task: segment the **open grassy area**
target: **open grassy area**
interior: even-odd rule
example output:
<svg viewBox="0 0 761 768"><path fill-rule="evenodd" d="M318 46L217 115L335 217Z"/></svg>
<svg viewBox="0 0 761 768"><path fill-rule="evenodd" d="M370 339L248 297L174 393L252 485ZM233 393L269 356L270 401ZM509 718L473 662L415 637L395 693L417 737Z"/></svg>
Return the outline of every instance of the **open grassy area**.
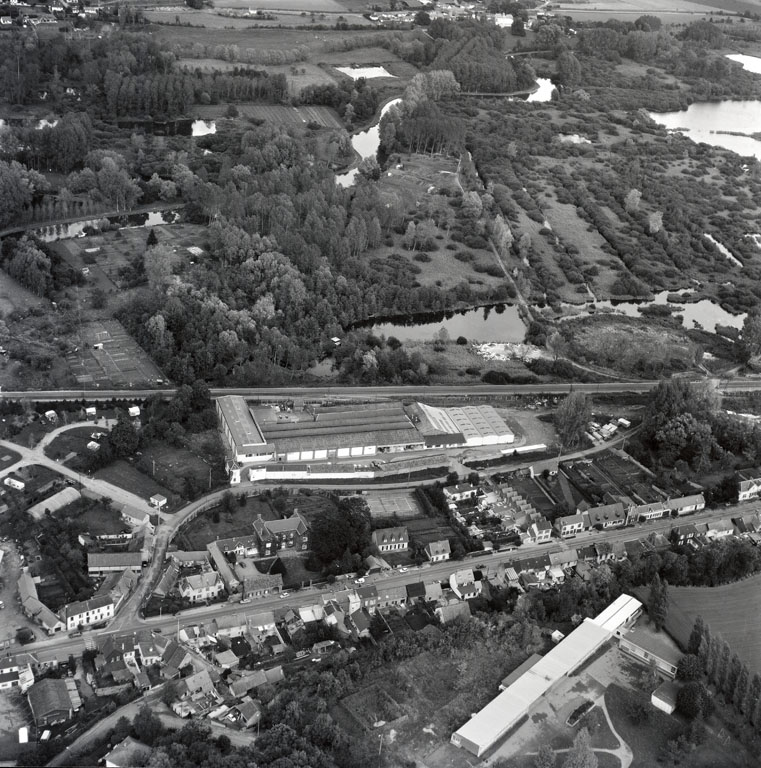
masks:
<svg viewBox="0 0 761 768"><path fill-rule="evenodd" d="M666 625L666 629L682 647L686 647L696 616L701 615L713 632L720 633L743 662L747 663L751 671L761 673L761 575L756 575L742 581L717 587L669 587L669 612Z"/></svg>
<svg viewBox="0 0 761 768"><path fill-rule="evenodd" d="M51 458L58 460L75 469L83 469L86 465L87 460L91 453L87 448L88 443L102 439L92 436L98 434L104 434L109 431L104 427L92 426L71 429L58 435L50 444L45 447L45 454ZM72 454L77 454L68 460L66 459Z"/></svg>
<svg viewBox="0 0 761 768"><path fill-rule="evenodd" d="M109 466L97 471L94 476L137 495L147 501L154 495L159 494L165 496L168 500L168 505L164 508L171 512L176 508L180 501L180 497L145 474L141 472L128 462L119 460Z"/></svg>

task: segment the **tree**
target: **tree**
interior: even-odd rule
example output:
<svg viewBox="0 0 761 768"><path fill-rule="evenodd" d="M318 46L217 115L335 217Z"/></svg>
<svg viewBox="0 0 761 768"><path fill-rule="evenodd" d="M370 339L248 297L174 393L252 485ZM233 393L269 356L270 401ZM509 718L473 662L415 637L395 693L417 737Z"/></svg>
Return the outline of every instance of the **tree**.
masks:
<svg viewBox="0 0 761 768"><path fill-rule="evenodd" d="M554 420L563 448L575 448L581 444L588 423L591 419L591 408L588 396L580 392L571 392L560 404L555 413Z"/></svg>
<svg viewBox="0 0 761 768"><path fill-rule="evenodd" d="M667 591L668 585L666 581L662 581L657 571L650 583L650 589L648 597L647 606L648 614L657 632L661 630L668 614L668 595Z"/></svg>
<svg viewBox="0 0 761 768"><path fill-rule="evenodd" d="M755 673L751 681L741 709L745 714L748 722L752 722L752 718L755 712L757 705L761 699L761 675Z"/></svg>
<svg viewBox="0 0 761 768"><path fill-rule="evenodd" d="M684 681L692 681L700 679L703 671L700 661L697 655L689 654L682 656L678 663L677 668L676 679Z"/></svg>
<svg viewBox="0 0 761 768"><path fill-rule="evenodd" d="M511 34L514 36L526 36L525 25L524 20L520 16L516 16L513 21L511 27Z"/></svg>
<svg viewBox="0 0 761 768"><path fill-rule="evenodd" d="M548 743L543 743L539 748L534 760L534 768L555 768L556 762L556 754L552 747Z"/></svg>
<svg viewBox="0 0 761 768"><path fill-rule="evenodd" d="M691 634L688 642L687 649L687 654L697 655L699 652L701 642L705 632L705 624L702 616L698 615L695 620Z"/></svg>
<svg viewBox="0 0 761 768"><path fill-rule="evenodd" d="M152 747L163 734L164 728L157 714L154 713L150 706L146 703L139 710L133 722L133 727L141 741Z"/></svg>
<svg viewBox="0 0 761 768"><path fill-rule="evenodd" d="M749 671L747 665L742 664L733 695L732 701L735 708L738 712L742 713L749 687Z"/></svg>
<svg viewBox="0 0 761 768"><path fill-rule="evenodd" d="M578 84L581 78L581 66L575 55L569 51L563 51L558 57L556 63L556 72L555 79L558 84L566 86L573 86Z"/></svg>
<svg viewBox="0 0 761 768"><path fill-rule="evenodd" d="M709 715L712 710L712 704L709 692L703 683L699 681L692 681L687 683L681 688L677 694L676 705L678 711L682 714L691 719L701 716L705 719Z"/></svg>
<svg viewBox="0 0 761 768"><path fill-rule="evenodd" d="M574 739L573 746L567 754L566 758L562 764L563 768L597 768L598 763L598 759L591 747L591 739L587 728L582 728L577 734Z"/></svg>
<svg viewBox="0 0 761 768"><path fill-rule="evenodd" d="M167 244L159 244L146 249L143 260L145 273L151 288L160 292L164 291L172 273L172 266L174 257L172 249Z"/></svg>
<svg viewBox="0 0 761 768"><path fill-rule="evenodd" d="M133 455L136 451L139 445L139 436L131 420L124 414L120 414L117 420L117 423L112 429L108 436L108 443L114 455L119 458L127 457Z"/></svg>

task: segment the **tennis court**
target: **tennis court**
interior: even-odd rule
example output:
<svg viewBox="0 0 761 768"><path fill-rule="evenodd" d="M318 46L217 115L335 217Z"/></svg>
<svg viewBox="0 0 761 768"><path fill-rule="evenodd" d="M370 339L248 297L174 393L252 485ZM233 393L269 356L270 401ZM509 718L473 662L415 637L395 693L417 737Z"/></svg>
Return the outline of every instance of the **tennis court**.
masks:
<svg viewBox="0 0 761 768"><path fill-rule="evenodd" d="M369 493L366 498L372 518L382 518L396 516L400 518L412 518L420 516L422 511L412 491L387 491L380 493Z"/></svg>

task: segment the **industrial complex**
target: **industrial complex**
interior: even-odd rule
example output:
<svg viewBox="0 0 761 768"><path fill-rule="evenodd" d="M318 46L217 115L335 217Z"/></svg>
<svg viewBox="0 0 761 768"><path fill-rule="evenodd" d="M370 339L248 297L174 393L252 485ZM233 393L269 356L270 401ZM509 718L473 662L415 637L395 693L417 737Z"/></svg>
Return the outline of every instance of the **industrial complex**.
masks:
<svg viewBox="0 0 761 768"><path fill-rule="evenodd" d="M307 405L300 411L279 406L253 406L240 396L226 396L216 399L220 428L229 454L228 465L232 482L240 482L240 470L272 462L329 462L373 457L384 454L448 447L473 447L507 445L514 443L514 433L492 406L476 406L441 408L417 403L407 406L393 402L332 406Z"/></svg>

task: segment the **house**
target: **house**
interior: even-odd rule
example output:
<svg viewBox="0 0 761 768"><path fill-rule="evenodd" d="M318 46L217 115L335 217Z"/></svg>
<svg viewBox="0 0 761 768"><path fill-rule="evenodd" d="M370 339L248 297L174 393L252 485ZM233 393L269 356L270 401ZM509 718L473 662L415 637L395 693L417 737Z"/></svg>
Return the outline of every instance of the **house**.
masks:
<svg viewBox="0 0 761 768"><path fill-rule="evenodd" d="M176 699L171 705L172 710L180 717L198 716L206 714L223 700L215 688L215 682L206 668L180 681Z"/></svg>
<svg viewBox="0 0 761 768"><path fill-rule="evenodd" d="M404 526L376 530L372 532L371 539L373 544L381 553L390 552L406 551L408 549L409 539L407 528Z"/></svg>
<svg viewBox="0 0 761 768"><path fill-rule="evenodd" d="M219 616L212 620L210 630L211 634L217 637L227 637L232 638L241 636L245 633L247 626L247 620L245 615L240 612L235 614L231 614Z"/></svg>
<svg viewBox="0 0 761 768"><path fill-rule="evenodd" d="M307 520L296 509L289 518L265 522L259 514L253 524L254 530L258 540L260 552L265 556L274 554L277 550L286 548L306 551L309 547L309 528Z"/></svg>
<svg viewBox="0 0 761 768"><path fill-rule="evenodd" d="M125 523L131 526L138 528L145 526L153 531L154 527L151 521L151 517L149 511L141 511L125 505L121 508L121 516Z"/></svg>
<svg viewBox="0 0 761 768"><path fill-rule="evenodd" d="M424 551L430 562L436 562L449 561L451 553L450 545L448 540L441 540L430 542L425 546Z"/></svg>
<svg viewBox="0 0 761 768"><path fill-rule="evenodd" d="M666 515L670 514L670 510L663 501L630 506L627 512L627 526L636 522L642 522L661 518Z"/></svg>
<svg viewBox="0 0 761 768"><path fill-rule="evenodd" d="M141 664L144 666L150 666L160 663L164 649L167 643L150 632L146 630L137 633L137 650L139 654Z"/></svg>
<svg viewBox="0 0 761 768"><path fill-rule="evenodd" d="M238 698L244 696L250 691L258 688L264 685L273 685L278 683L285 679L282 666L278 666L265 669L259 669L251 673L247 673L232 681L229 685L231 696Z"/></svg>
<svg viewBox="0 0 761 768"><path fill-rule="evenodd" d="M450 588L459 599L466 600L478 597L481 593L482 583L476 580L472 569L462 569L450 575L449 580Z"/></svg>
<svg viewBox="0 0 761 768"><path fill-rule="evenodd" d="M117 636L113 635L106 635L98 638L97 643L99 654L103 656L105 662L109 664L119 661L134 665L136 662L136 650L135 635L129 635Z"/></svg>
<svg viewBox="0 0 761 768"><path fill-rule="evenodd" d="M115 552L113 553L88 553L88 575L92 578L101 577L114 572L122 572L126 569L130 569L136 572L141 572L143 560L140 552Z"/></svg>
<svg viewBox="0 0 761 768"><path fill-rule="evenodd" d="M217 645L217 641L215 637L207 631L204 625L186 625L180 628L178 638L180 642L195 650L208 648Z"/></svg>
<svg viewBox="0 0 761 768"><path fill-rule="evenodd" d="M193 603L216 599L222 591L223 587L223 583L217 572L212 570L208 570L201 573L184 577L179 582L178 589L181 596Z"/></svg>
<svg viewBox="0 0 761 768"><path fill-rule="evenodd" d="M652 627L641 620L631 630L621 635L619 642L619 647L623 652L648 665L654 664L656 669L670 678L675 679L678 663L682 656L681 652L666 633L653 631Z"/></svg>
<svg viewBox="0 0 761 768"><path fill-rule="evenodd" d="M705 499L703 494L698 494L672 499L668 499L665 504L670 514L680 516L703 510L705 507Z"/></svg>
<svg viewBox="0 0 761 768"><path fill-rule="evenodd" d="M622 502L616 502L616 503L590 508L587 512L590 521L590 525L599 529L606 529L610 528L621 527L625 525L627 516Z"/></svg>
<svg viewBox="0 0 761 768"><path fill-rule="evenodd" d="M223 650L223 651L216 653L214 657L216 663L221 669L225 670L237 668L239 664L239 659L232 650Z"/></svg>
<svg viewBox="0 0 761 768"><path fill-rule="evenodd" d="M356 639L360 639L370 637L371 618L368 612L364 609L360 609L350 614L347 620L347 624L352 634Z"/></svg>
<svg viewBox="0 0 761 768"><path fill-rule="evenodd" d="M529 534L536 544L550 542L551 541L553 528L551 523L544 519L532 523L529 527Z"/></svg>
<svg viewBox="0 0 761 768"><path fill-rule="evenodd" d="M555 528L561 538L566 538L574 536L583 531L585 526L585 519L583 514L576 514L574 515L560 517L555 520Z"/></svg>
<svg viewBox="0 0 761 768"><path fill-rule="evenodd" d="M687 524L674 527L671 531L670 536L673 542L678 545L683 545L698 535L698 530L694 524Z"/></svg>
<svg viewBox="0 0 761 768"><path fill-rule="evenodd" d="M726 519L708 523L708 527L705 535L707 539L713 540L727 537L733 535L735 532L734 524L730 521Z"/></svg>
<svg viewBox="0 0 761 768"><path fill-rule="evenodd" d="M457 502L469 499L476 499L479 489L479 488L470 484L457 484L457 485L445 487L443 490L444 495L448 502Z"/></svg>
<svg viewBox="0 0 761 768"><path fill-rule="evenodd" d="M245 697L234 709L238 714L238 724L245 728L254 726L260 721L264 711L262 705L258 700L254 700L249 697Z"/></svg>
<svg viewBox="0 0 761 768"><path fill-rule="evenodd" d="M188 666L192 666L192 657L189 651L183 647L175 640L168 642L162 654L161 661L162 665L161 676L167 679L173 679L179 677L181 670Z"/></svg>
<svg viewBox="0 0 761 768"><path fill-rule="evenodd" d="M381 557L373 555L368 555L365 559L364 563L368 574L374 574L391 570L391 566Z"/></svg>
<svg viewBox="0 0 761 768"><path fill-rule="evenodd" d="M550 563L551 567L570 568L574 567L578 561L577 549L571 548L570 549L557 552L553 552L549 554Z"/></svg>
<svg viewBox="0 0 761 768"><path fill-rule="evenodd" d="M151 506L159 510L161 510L167 505L168 501L166 497L160 494L156 494L151 496L149 502Z"/></svg>
<svg viewBox="0 0 761 768"><path fill-rule="evenodd" d="M667 680L660 685L651 695L651 704L658 709L670 715L675 711L676 707L677 696L680 686L672 680Z"/></svg>
<svg viewBox="0 0 761 768"><path fill-rule="evenodd" d="M405 586L401 585L393 587L385 586L381 585L377 585L378 591L378 598L377 607L381 609L393 606L402 606L406 604L407 600L407 591Z"/></svg>
<svg viewBox="0 0 761 768"><path fill-rule="evenodd" d="M36 584L26 568L24 569L18 581L19 596L24 614L41 625L50 636L64 629L65 625L58 616L38 599Z"/></svg>
<svg viewBox="0 0 761 768"><path fill-rule="evenodd" d="M151 747L137 740L130 736L128 736L117 744L105 755L104 759L106 768L131 768L136 765L145 765L152 751Z"/></svg>
<svg viewBox="0 0 761 768"><path fill-rule="evenodd" d="M94 596L109 596L112 600L114 604L114 612L118 611L121 604L132 592L138 581L138 575L130 569L126 569L121 573L115 572L110 574L106 577Z"/></svg>
<svg viewBox="0 0 761 768"><path fill-rule="evenodd" d="M741 502L756 498L761 494L761 472L757 469L746 469L738 472L738 501Z"/></svg>
<svg viewBox="0 0 761 768"><path fill-rule="evenodd" d="M378 601L378 594L376 586L372 584L364 585L357 588L356 593L360 600L361 608L371 613L375 613L376 608Z"/></svg>
<svg viewBox="0 0 761 768"><path fill-rule="evenodd" d="M282 591L283 579L282 574L262 573L257 569L253 563L242 562L236 565L236 573L240 579L242 587L241 591L244 599L253 599L267 596Z"/></svg>
<svg viewBox="0 0 761 768"><path fill-rule="evenodd" d="M300 614L290 608L283 617L282 622L289 637L292 638L305 628L305 623Z"/></svg>
<svg viewBox="0 0 761 768"><path fill-rule="evenodd" d="M112 598L107 595L95 596L89 600L67 604L64 608L62 617L69 631L98 624L110 620L114 615L114 604Z"/></svg>
<svg viewBox="0 0 761 768"><path fill-rule="evenodd" d="M425 582L425 601L435 603L442 599L443 591L441 583L437 581L432 582Z"/></svg>
<svg viewBox="0 0 761 768"><path fill-rule="evenodd" d="M33 684L27 693L27 697L35 724L39 728L67 722L81 706L81 700L76 690L76 682L72 679L55 679L47 678Z"/></svg>

